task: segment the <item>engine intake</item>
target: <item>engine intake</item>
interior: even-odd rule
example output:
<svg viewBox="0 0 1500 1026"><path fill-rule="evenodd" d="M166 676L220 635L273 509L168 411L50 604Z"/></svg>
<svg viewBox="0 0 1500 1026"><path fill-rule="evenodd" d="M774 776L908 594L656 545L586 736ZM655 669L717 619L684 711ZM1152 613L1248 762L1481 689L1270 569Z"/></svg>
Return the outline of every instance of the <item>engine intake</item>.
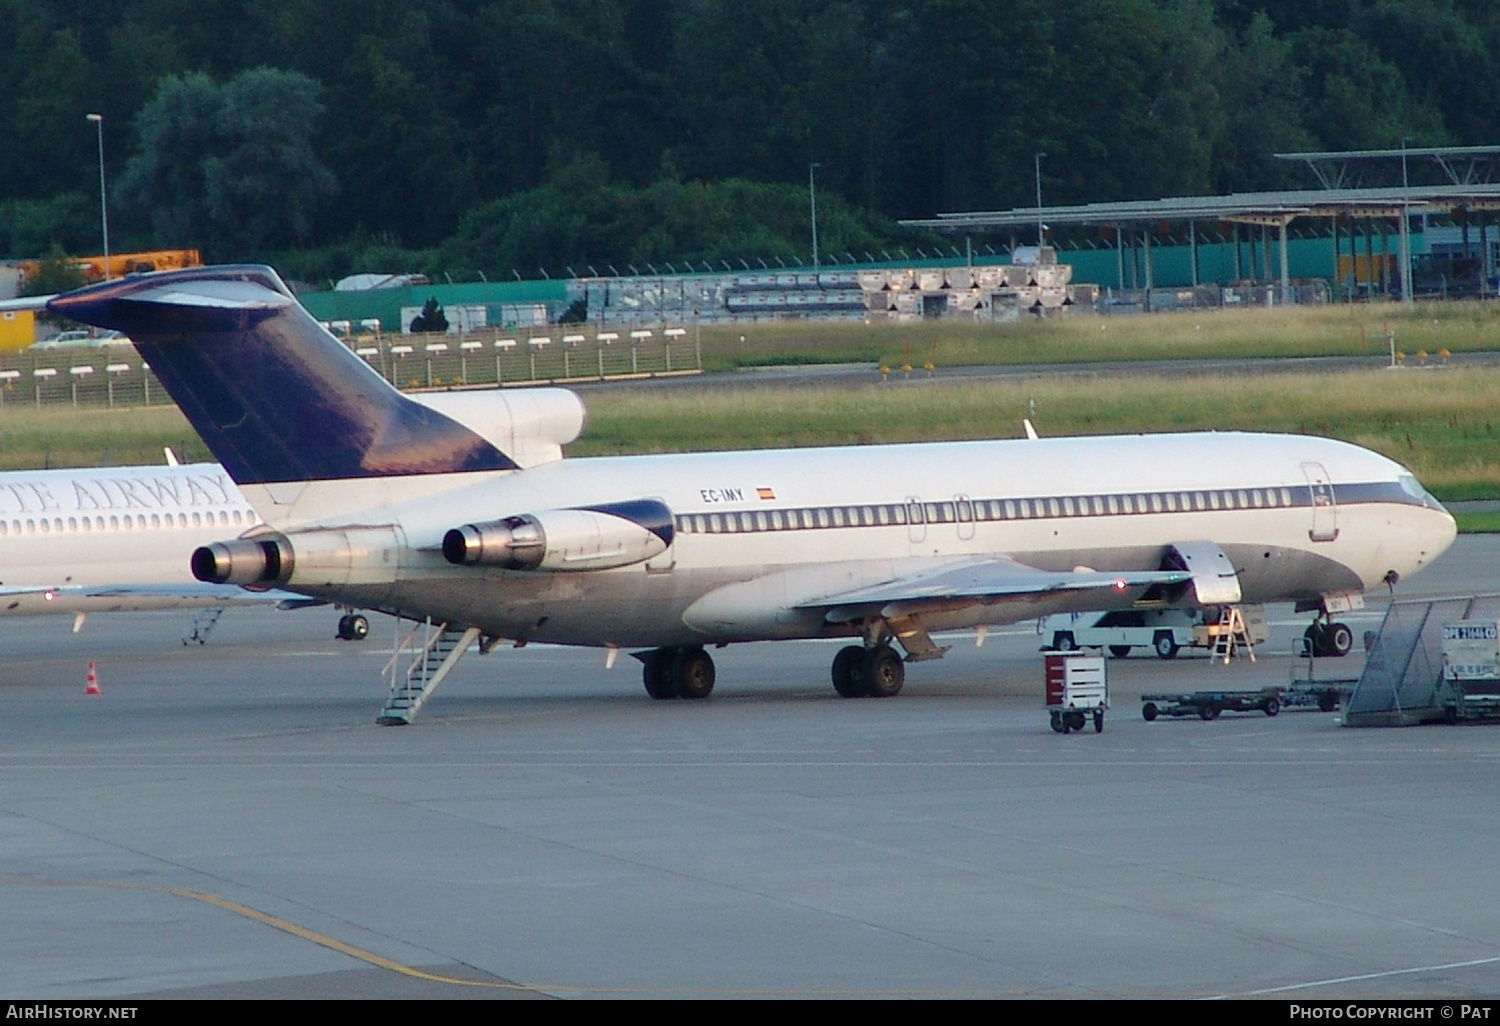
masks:
<svg viewBox="0 0 1500 1026"><path fill-rule="evenodd" d="M498 567L513 570L583 571L614 568L639 563L659 555L669 547L673 538L673 516L666 505L656 500L641 500L583 508L542 511L462 526L446 532L442 547L445 558L454 565Z"/></svg>

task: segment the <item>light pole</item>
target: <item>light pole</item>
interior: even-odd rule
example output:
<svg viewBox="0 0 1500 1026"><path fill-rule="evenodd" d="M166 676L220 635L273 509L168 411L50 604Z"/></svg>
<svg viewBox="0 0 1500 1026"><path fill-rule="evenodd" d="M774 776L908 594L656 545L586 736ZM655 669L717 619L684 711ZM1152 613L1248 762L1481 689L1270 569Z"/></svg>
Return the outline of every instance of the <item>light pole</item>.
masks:
<svg viewBox="0 0 1500 1026"><path fill-rule="evenodd" d="M1040 172L1040 161L1048 155L1044 152L1035 153L1034 160L1036 198L1038 232L1037 243L1039 248L1045 244L1044 236L1045 228L1042 215L1042 190Z"/></svg>
<svg viewBox="0 0 1500 1026"><path fill-rule="evenodd" d="M101 220L103 240L104 280L110 280L109 241L107 214L107 201L104 156L103 129L103 115L96 113L90 113L85 116L88 121L95 123L97 130L101 204Z"/></svg>
<svg viewBox="0 0 1500 1026"><path fill-rule="evenodd" d="M815 187L815 170L820 167L820 163L815 162L809 164L809 187L811 218L812 248L812 262L816 275L819 267L816 200Z"/></svg>

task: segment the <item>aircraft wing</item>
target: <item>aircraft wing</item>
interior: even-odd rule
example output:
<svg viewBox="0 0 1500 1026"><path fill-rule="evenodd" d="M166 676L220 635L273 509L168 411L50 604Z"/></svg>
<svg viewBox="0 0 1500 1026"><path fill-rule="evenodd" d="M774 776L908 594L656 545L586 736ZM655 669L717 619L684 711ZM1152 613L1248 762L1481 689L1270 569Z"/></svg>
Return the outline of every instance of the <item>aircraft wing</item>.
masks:
<svg viewBox="0 0 1500 1026"><path fill-rule="evenodd" d="M1101 571L1080 568L1070 571L1040 570L1001 556L920 570L876 584L799 603L796 608L807 610L823 609L828 622L847 622L875 615L889 619L979 605L997 605L1008 602L1048 603L1060 602L1073 609L1106 608L1126 604L1154 586L1185 585L1193 575L1181 570Z"/></svg>
<svg viewBox="0 0 1500 1026"><path fill-rule="evenodd" d="M302 600L301 596L281 591L252 592L240 587L193 582L177 584L118 584L95 586L66 585L53 587L33 586L0 586L0 614L31 614L43 612L88 612L207 608L231 606L277 604Z"/></svg>

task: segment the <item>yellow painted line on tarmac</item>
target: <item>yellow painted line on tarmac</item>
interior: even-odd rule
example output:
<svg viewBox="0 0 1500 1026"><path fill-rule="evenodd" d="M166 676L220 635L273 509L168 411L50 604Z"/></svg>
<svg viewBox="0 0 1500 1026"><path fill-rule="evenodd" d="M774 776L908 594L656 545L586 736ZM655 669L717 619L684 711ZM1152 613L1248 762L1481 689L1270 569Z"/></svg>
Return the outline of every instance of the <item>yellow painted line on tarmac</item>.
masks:
<svg viewBox="0 0 1500 1026"><path fill-rule="evenodd" d="M204 903L233 913L377 967L418 979L457 986L544 993L537 988L509 982L472 980L430 973L398 962L236 902L209 893L175 887L107 881L75 881L46 879L12 880L8 882L55 886L96 887L162 893Z"/></svg>
<svg viewBox="0 0 1500 1026"><path fill-rule="evenodd" d="M582 986L570 984L540 987L500 981L472 980L431 973L400 963L239 903L204 892L168 886L109 881L0 877L0 884L69 887L93 887L167 894L217 907L371 965L415 979L456 986L533 993L549 997L559 993L718 997L977 998L1057 996L1046 991L1029 988L982 990L930 989L743 988L660 986ZM1069 991L1069 996L1106 997L1110 995L1085 991ZM1143 994L1147 997L1196 997L1200 994Z"/></svg>

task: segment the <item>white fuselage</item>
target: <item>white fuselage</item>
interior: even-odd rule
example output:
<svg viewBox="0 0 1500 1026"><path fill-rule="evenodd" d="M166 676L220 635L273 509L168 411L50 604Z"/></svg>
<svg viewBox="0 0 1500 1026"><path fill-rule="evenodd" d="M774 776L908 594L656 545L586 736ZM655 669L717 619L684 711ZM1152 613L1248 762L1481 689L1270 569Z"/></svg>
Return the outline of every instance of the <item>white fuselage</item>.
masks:
<svg viewBox="0 0 1500 1026"><path fill-rule="evenodd" d="M0 614L95 611L203 606L208 589L194 579L190 569L190 554L200 545L242 532L260 520L223 468L216 464L0 472ZM120 589L111 595L98 592L110 588Z"/></svg>
<svg viewBox="0 0 1500 1026"><path fill-rule="evenodd" d="M1448 547L1454 536L1454 521L1398 464L1353 445L1313 437L1227 433L1050 439L576 459L510 472L245 487L269 525L292 534L311 525L371 527L377 540L352 569L298 569L287 588L349 604L475 624L493 636L588 645L667 645L840 635L854 630L805 608L818 599L960 561L1001 556L1040 570L1158 570L1169 545L1211 541L1232 560L1246 602L1309 600L1363 589L1419 570ZM464 523L641 498L661 499L675 514L675 536L668 550L640 564L589 572L521 571L450 565L439 552L444 533ZM933 629L1018 620L1077 606L1077 599L1032 597L1024 601L957 604L927 617Z"/></svg>

